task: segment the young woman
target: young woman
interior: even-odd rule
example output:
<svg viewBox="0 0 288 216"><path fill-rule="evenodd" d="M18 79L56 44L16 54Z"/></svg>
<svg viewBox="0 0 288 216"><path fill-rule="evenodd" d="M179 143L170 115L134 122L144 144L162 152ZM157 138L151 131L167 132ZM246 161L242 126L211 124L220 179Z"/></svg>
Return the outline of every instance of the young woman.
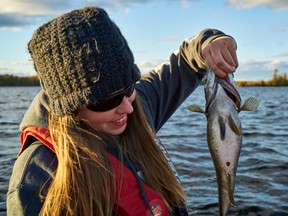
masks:
<svg viewBox="0 0 288 216"><path fill-rule="evenodd" d="M34 99L20 125L22 146L11 177L7 199L7 215L145 215L188 215L185 203L185 194L167 152L156 135L159 130L181 104L195 90L202 78L208 66L219 76L234 72L238 65L236 54L236 44L233 38L220 31L212 29L203 30L199 35L189 40L184 41L177 52L171 54L170 59L154 70L142 77L134 61L133 55L125 39L118 28L102 8L90 7L72 11L50 21L36 30L28 46L37 73L43 89Z"/></svg>

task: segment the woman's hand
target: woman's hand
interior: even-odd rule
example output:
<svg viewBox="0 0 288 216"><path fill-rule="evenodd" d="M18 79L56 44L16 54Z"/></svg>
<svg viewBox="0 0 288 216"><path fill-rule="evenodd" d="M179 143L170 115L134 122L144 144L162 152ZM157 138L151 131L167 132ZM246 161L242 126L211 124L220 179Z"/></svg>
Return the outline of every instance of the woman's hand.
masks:
<svg viewBox="0 0 288 216"><path fill-rule="evenodd" d="M222 36L217 38L208 44L202 51L202 55L206 64L206 66L210 68L217 76L222 77L226 77L228 73L234 73L238 66L238 61L236 51L236 43L234 39L228 36Z"/></svg>

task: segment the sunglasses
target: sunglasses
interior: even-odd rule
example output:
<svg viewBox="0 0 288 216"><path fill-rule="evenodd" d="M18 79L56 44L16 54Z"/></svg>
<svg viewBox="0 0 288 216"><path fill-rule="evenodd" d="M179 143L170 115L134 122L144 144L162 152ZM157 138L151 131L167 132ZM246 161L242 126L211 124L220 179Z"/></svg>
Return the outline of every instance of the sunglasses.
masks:
<svg viewBox="0 0 288 216"><path fill-rule="evenodd" d="M122 103L124 96L129 97L131 96L135 88L135 83L132 84L132 85L119 92L114 93L116 94L108 95L110 96L94 104L89 105L85 108L87 108L92 111L97 112L104 112L112 109L118 106Z"/></svg>

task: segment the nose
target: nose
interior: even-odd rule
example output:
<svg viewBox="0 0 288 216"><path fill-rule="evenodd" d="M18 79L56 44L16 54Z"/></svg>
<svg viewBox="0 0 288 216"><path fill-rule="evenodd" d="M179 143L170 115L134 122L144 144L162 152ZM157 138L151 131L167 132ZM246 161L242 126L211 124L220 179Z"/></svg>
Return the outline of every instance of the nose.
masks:
<svg viewBox="0 0 288 216"><path fill-rule="evenodd" d="M130 114L134 111L134 109L132 105L132 103L129 99L129 97L124 96L124 97L121 103L118 107L117 110L119 113L123 113Z"/></svg>

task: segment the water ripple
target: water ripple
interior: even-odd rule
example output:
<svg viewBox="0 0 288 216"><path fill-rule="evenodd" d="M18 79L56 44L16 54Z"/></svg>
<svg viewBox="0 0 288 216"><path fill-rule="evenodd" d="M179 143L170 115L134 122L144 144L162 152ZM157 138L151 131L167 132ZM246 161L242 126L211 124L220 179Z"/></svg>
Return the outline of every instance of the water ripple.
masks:
<svg viewBox="0 0 288 216"><path fill-rule="evenodd" d="M260 100L260 109L254 112L240 112L239 116L242 122L243 134L243 143L237 173L234 196L236 201L239 205L229 210L229 215L262 216L288 216L288 150L287 146L288 134L288 100L287 87L272 88L258 87L240 87L239 91L243 101L250 96L254 96ZM204 108L205 103L203 87L201 85L183 104L161 130L159 136L167 148L178 171L187 196L187 204L191 215L218 215L218 201L217 182L214 167L207 144L206 119L204 115L190 112L185 108L191 104L198 104ZM5 97L5 101L0 101L0 146L1 150L0 157L0 187L0 212L6 210L5 201L9 178L15 160L20 147L18 126L25 111L39 88L0 88L0 95Z"/></svg>

